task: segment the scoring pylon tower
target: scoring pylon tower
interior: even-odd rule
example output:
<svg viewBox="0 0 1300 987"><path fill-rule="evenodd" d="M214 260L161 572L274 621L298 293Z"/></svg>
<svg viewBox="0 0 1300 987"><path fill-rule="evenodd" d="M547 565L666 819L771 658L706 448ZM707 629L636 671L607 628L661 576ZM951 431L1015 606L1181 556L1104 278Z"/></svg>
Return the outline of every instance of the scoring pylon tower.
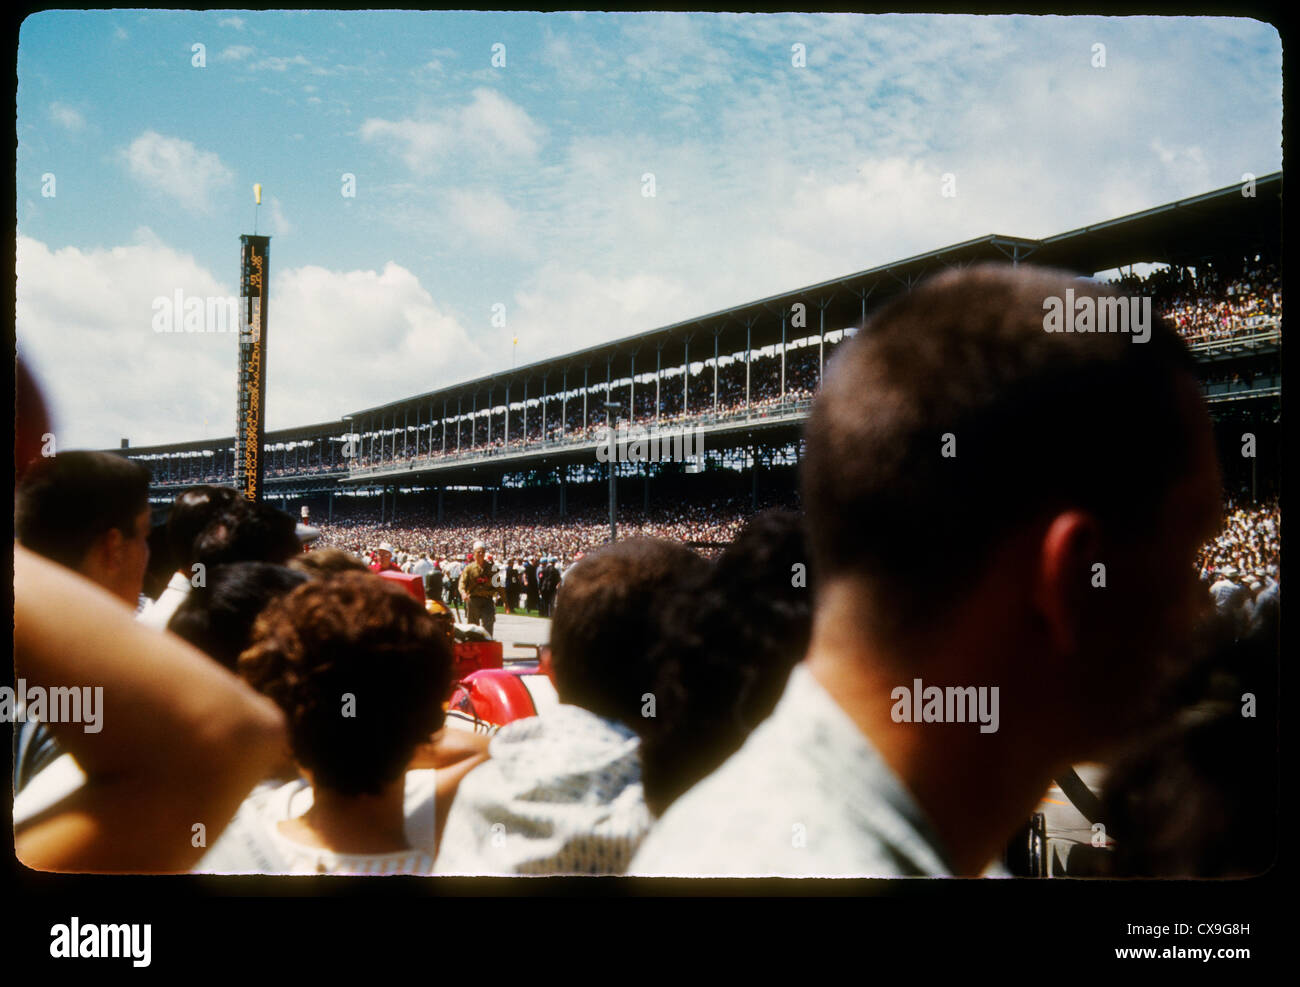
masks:
<svg viewBox="0 0 1300 987"><path fill-rule="evenodd" d="M237 419L235 435L236 484L250 500L259 501L262 497L264 420L266 384L267 304L269 270L269 236L241 235L240 295L237 388Z"/></svg>

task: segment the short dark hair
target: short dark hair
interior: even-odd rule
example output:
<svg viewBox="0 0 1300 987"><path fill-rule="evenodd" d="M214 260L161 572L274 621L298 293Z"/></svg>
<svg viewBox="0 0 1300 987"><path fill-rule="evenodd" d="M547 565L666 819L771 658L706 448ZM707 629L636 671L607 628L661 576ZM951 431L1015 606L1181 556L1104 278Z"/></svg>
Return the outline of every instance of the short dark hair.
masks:
<svg viewBox="0 0 1300 987"><path fill-rule="evenodd" d="M290 568L302 572L312 578L318 578L349 571L370 572L364 562L353 554L337 548L324 548L298 554L288 564Z"/></svg>
<svg viewBox="0 0 1300 987"><path fill-rule="evenodd" d="M294 756L318 784L346 795L375 794L402 776L417 747L444 724L443 703L449 696L453 663L451 646L432 616L407 593L368 573L347 573L309 581L271 603L255 622L251 646L239 657L238 670L252 686L273 699L286 714ZM354 704L351 715L344 715L343 703L349 694Z"/></svg>
<svg viewBox="0 0 1300 987"><path fill-rule="evenodd" d="M213 517L195 541L195 559L207 567L239 561L262 561L283 565L299 553L301 546L296 533L297 523L291 515L262 502L250 502L240 495Z"/></svg>
<svg viewBox="0 0 1300 987"><path fill-rule="evenodd" d="M642 780L647 804L656 816L739 749L750 732L773 711L787 683L791 669L805 656L812 629L811 580L803 518L792 511L768 510L752 518L712 566L698 572L672 593L661 609L661 624L654 638L651 662L656 670L656 717L640 719Z"/></svg>
<svg viewBox="0 0 1300 987"><path fill-rule="evenodd" d="M257 617L270 602L307 581L308 576L287 567L261 562L238 562L216 566L206 572L203 585L191 588L168 623L168 630L196 647L233 672L240 654L248 645L252 628Z"/></svg>
<svg viewBox="0 0 1300 987"><path fill-rule="evenodd" d="M24 547L67 568L78 569L95 540L113 528L132 538L138 516L148 507L149 470L137 462L109 453L76 450L35 461L23 476L15 495L15 535Z"/></svg>
<svg viewBox="0 0 1300 987"><path fill-rule="evenodd" d="M553 674L559 699L636 729L644 694L652 691L656 675L649 659L663 599L672 588L709 565L701 556L679 543L657 538L633 538L600 548L585 556L567 575L560 589L550 635Z"/></svg>
<svg viewBox="0 0 1300 987"><path fill-rule="evenodd" d="M1016 526L1069 505L1091 511L1115 531L1138 532L1151 523L1172 483L1187 471L1192 457L1192 426L1178 388L1193 385L1194 364L1182 340L1154 313L1148 342L1123 333L1047 333L1043 319L1049 297L1119 297L1103 285L1052 269L987 264L937 276L886 306L836 354L807 424L802 484L813 554L822 584L848 572L865 580L877 602L872 618L883 636L944 611L986 564L990 550Z"/></svg>
<svg viewBox="0 0 1300 987"><path fill-rule="evenodd" d="M177 495L168 516L167 523L167 542L174 568L186 568L197 560L196 540L211 520L241 496L235 488L212 485L198 485L186 489Z"/></svg>

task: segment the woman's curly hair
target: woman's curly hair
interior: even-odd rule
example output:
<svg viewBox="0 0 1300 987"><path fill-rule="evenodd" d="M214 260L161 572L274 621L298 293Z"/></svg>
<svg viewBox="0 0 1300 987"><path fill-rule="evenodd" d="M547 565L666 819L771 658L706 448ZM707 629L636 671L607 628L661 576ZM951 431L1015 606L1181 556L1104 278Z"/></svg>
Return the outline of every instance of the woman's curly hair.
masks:
<svg viewBox="0 0 1300 987"><path fill-rule="evenodd" d="M238 671L255 688L275 701L287 716L293 753L301 766L311 772L315 783L346 795L375 794L401 776L416 747L444 724L443 705L450 689L453 663L452 648L432 617L413 598L370 573L347 572L306 583L270 605L257 619L250 646L239 656Z"/></svg>

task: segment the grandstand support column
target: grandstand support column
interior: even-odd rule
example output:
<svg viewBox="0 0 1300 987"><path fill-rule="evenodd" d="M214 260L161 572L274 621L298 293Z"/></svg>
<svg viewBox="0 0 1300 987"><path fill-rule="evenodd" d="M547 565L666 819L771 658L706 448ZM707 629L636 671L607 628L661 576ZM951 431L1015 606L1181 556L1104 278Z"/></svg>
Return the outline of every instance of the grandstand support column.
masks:
<svg viewBox="0 0 1300 987"><path fill-rule="evenodd" d="M746 376L745 399L746 408L750 408L751 398L751 370L752 348L752 330L753 320L749 318L746 322Z"/></svg>
<svg viewBox="0 0 1300 987"><path fill-rule="evenodd" d="M477 444L477 388L473 396L472 412L471 417L471 440L470 445L472 449Z"/></svg>
<svg viewBox="0 0 1300 987"><path fill-rule="evenodd" d="M688 394L688 388L690 371L689 348L689 342L691 337L689 335L684 338L684 361L683 384L683 417L689 413Z"/></svg>
<svg viewBox="0 0 1300 987"><path fill-rule="evenodd" d="M567 465L559 468L559 514L561 518L565 517L567 512L566 497L566 482L568 471Z"/></svg>
<svg viewBox="0 0 1300 987"><path fill-rule="evenodd" d="M503 442L506 447L509 443L509 422L510 400L510 381L506 382L506 391L504 417Z"/></svg>
<svg viewBox="0 0 1300 987"><path fill-rule="evenodd" d="M408 442L409 436L409 408L404 408L403 443L403 458L409 457L409 446Z"/></svg>
<svg viewBox="0 0 1300 987"><path fill-rule="evenodd" d="M560 426L560 434L563 439L567 425L567 398L568 394L567 379L567 366L562 371L561 419Z"/></svg>
<svg viewBox="0 0 1300 987"><path fill-rule="evenodd" d="M588 376L589 364L584 364L583 385L583 415L582 428L579 435L584 434L588 425Z"/></svg>
<svg viewBox="0 0 1300 987"><path fill-rule="evenodd" d="M446 433L447 411L447 400L444 398L443 407L443 414L441 424L442 439L441 444L442 451L445 455L446 449Z"/></svg>
<svg viewBox="0 0 1300 987"><path fill-rule="evenodd" d="M656 385L655 400L656 404L655 415L656 424L659 421L661 412L661 388L662 366L662 352L663 344L659 342L656 346Z"/></svg>
<svg viewBox="0 0 1300 987"><path fill-rule="evenodd" d="M636 350L632 350L630 361L629 405L629 422L635 422L635 362Z"/></svg>
<svg viewBox="0 0 1300 987"><path fill-rule="evenodd" d="M715 349L713 361L714 394L713 405L713 412L716 417L718 409L719 391L718 385L719 381L719 345L720 329L713 330Z"/></svg>
<svg viewBox="0 0 1300 987"><path fill-rule="evenodd" d="M757 449L753 442L752 432L750 435L750 448L752 479L751 504L752 510L757 511L758 507L758 478L759 462Z"/></svg>
<svg viewBox="0 0 1300 987"><path fill-rule="evenodd" d="M437 492L437 507L436 516L439 523L443 522L444 518L444 498L445 486L439 486Z"/></svg>
<svg viewBox="0 0 1300 987"><path fill-rule="evenodd" d="M542 376L543 389L542 387L541 410L541 441L546 441L546 390L549 373L544 373Z"/></svg>
<svg viewBox="0 0 1300 987"><path fill-rule="evenodd" d="M782 307L781 322L781 345L780 374L781 380L780 385L781 389L780 394L782 403L785 399L786 389L786 322L785 309Z"/></svg>
<svg viewBox="0 0 1300 987"><path fill-rule="evenodd" d="M381 485L380 492L381 492L380 515L380 524L382 525L384 522L386 511L386 503L385 501L387 489L387 485Z"/></svg>
<svg viewBox="0 0 1300 987"><path fill-rule="evenodd" d="M395 523L397 516L397 503L399 490L398 485L394 484L392 488L391 503L391 514L390 521Z"/></svg>
<svg viewBox="0 0 1300 987"><path fill-rule="evenodd" d="M824 300L819 299L818 303L819 309L819 326L820 330L819 351L819 367L818 386L820 387L823 381L824 373L824 354L825 332L825 312L826 304Z"/></svg>
<svg viewBox="0 0 1300 987"><path fill-rule="evenodd" d="M330 523L332 523L332 519L334 498L334 492L332 489L329 494L327 518Z"/></svg>

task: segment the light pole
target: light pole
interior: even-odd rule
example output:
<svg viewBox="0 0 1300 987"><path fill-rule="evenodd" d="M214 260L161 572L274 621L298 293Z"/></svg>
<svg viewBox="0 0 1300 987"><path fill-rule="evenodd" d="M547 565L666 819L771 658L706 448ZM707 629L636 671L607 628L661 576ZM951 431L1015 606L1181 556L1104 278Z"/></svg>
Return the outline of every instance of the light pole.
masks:
<svg viewBox="0 0 1300 987"><path fill-rule="evenodd" d="M613 413L621 410L621 402L607 402L605 404L607 415L607 437L610 447L609 470L609 500L610 544L615 543L617 536L616 519L617 505L616 482L616 448L614 438Z"/></svg>

